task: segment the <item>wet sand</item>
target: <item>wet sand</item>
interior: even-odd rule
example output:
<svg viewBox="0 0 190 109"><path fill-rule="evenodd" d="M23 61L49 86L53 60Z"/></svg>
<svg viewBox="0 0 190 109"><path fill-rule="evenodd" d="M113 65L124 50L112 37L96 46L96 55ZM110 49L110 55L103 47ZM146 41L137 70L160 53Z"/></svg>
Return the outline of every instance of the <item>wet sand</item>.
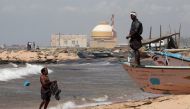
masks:
<svg viewBox="0 0 190 109"><path fill-rule="evenodd" d="M142 100L134 101L129 101L117 103L115 103L108 105L97 106L91 107L81 108L84 109L190 109L190 95L171 95L169 96L159 97Z"/></svg>

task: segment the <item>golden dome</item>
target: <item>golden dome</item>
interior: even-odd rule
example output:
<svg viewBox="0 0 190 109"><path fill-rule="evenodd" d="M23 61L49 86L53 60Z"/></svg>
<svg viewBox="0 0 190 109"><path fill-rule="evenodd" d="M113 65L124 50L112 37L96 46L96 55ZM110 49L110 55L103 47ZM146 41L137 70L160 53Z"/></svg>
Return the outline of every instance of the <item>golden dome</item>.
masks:
<svg viewBox="0 0 190 109"><path fill-rule="evenodd" d="M113 35L113 27L106 22L103 22L93 28L92 33L92 37L112 37Z"/></svg>

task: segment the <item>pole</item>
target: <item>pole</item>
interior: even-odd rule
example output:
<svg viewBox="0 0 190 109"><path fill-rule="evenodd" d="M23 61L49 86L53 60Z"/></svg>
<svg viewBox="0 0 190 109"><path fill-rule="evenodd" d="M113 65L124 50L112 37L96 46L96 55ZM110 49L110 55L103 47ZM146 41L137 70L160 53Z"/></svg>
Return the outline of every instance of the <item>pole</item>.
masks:
<svg viewBox="0 0 190 109"><path fill-rule="evenodd" d="M59 49L61 46L60 39L61 41L60 31L59 34Z"/></svg>
<svg viewBox="0 0 190 109"><path fill-rule="evenodd" d="M171 27L169 23L169 34L171 34Z"/></svg>
<svg viewBox="0 0 190 109"><path fill-rule="evenodd" d="M161 37L162 33L162 29L160 24L160 39ZM161 51L161 39L160 42L159 48Z"/></svg>
<svg viewBox="0 0 190 109"><path fill-rule="evenodd" d="M179 31L178 44L178 49L180 46L181 34L181 25L180 23Z"/></svg>
<svg viewBox="0 0 190 109"><path fill-rule="evenodd" d="M152 27L151 25L150 30L149 39L151 39L152 31ZM151 49L151 43L149 43L149 49Z"/></svg>
<svg viewBox="0 0 190 109"><path fill-rule="evenodd" d="M179 46L178 45L179 43L177 39L177 36L175 34L175 42L178 49ZM176 34L176 29L175 32Z"/></svg>

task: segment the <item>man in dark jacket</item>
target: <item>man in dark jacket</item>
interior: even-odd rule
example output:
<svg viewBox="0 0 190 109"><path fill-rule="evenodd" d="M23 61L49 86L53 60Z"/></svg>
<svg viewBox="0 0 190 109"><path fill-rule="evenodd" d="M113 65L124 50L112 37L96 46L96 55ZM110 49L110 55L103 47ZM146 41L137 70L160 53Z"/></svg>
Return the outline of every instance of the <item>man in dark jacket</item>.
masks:
<svg viewBox="0 0 190 109"><path fill-rule="evenodd" d="M142 24L137 18L136 12L131 12L130 14L132 21L131 28L128 36L126 37L127 39L130 38L129 44L130 42L130 47L134 50L135 56L135 64L140 65L140 54L139 50L142 46L141 39L142 41L142 39L141 35L143 31L143 27Z"/></svg>

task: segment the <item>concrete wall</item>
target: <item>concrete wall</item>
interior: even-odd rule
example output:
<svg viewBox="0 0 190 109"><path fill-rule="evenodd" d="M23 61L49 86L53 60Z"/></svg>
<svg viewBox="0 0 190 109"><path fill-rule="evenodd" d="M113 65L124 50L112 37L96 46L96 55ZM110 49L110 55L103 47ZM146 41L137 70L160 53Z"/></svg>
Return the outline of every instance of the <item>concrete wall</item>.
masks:
<svg viewBox="0 0 190 109"><path fill-rule="evenodd" d="M85 35L71 35L57 34L52 34L51 39L51 46L54 47L87 47L87 36Z"/></svg>
<svg viewBox="0 0 190 109"><path fill-rule="evenodd" d="M91 41L90 42L90 47L93 48L114 48L116 45L116 40L93 40Z"/></svg>

